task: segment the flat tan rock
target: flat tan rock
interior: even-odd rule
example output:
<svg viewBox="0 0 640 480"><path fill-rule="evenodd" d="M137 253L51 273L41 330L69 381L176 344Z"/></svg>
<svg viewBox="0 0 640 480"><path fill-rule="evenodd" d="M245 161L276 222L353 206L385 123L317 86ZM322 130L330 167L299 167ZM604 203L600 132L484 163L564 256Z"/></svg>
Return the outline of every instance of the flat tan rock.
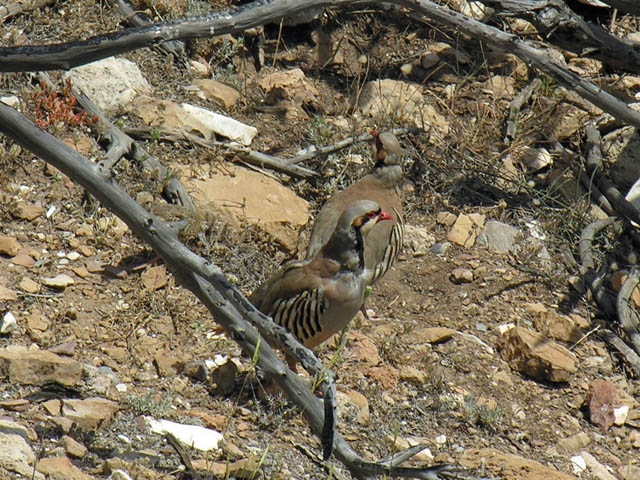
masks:
<svg viewBox="0 0 640 480"><path fill-rule="evenodd" d="M23 201L21 201L16 204L15 208L11 212L14 217L27 221L31 221L37 218L42 215L43 211L43 207L38 204L29 204Z"/></svg>
<svg viewBox="0 0 640 480"><path fill-rule="evenodd" d="M0 286L0 301L13 301L17 300L18 296L16 291L1 285Z"/></svg>
<svg viewBox="0 0 640 480"><path fill-rule="evenodd" d="M49 278L43 278L42 283L46 286L53 288L58 288L62 289L74 284L75 282L73 278L66 274L60 274L56 276Z"/></svg>
<svg viewBox="0 0 640 480"><path fill-rule="evenodd" d="M20 282L18 285L19 288L28 293L36 293L40 292L41 286L36 282L28 277L24 277Z"/></svg>
<svg viewBox="0 0 640 480"><path fill-rule="evenodd" d="M424 327L415 329L410 335L403 336L406 338L406 342L411 344L428 343L434 344L443 342L450 339L456 332L456 330L442 327Z"/></svg>
<svg viewBox="0 0 640 480"><path fill-rule="evenodd" d="M68 435L64 435L61 439L65 449L65 452L70 456L76 458L82 458L86 455L88 450L85 446L74 439Z"/></svg>
<svg viewBox="0 0 640 480"><path fill-rule="evenodd" d="M576 477L546 466L538 462L524 458L520 456L507 453L491 448L486 448L482 449L467 449L460 459L460 464L468 468L486 468L487 472L493 477L498 477L513 480L576 480Z"/></svg>
<svg viewBox="0 0 640 480"><path fill-rule="evenodd" d="M472 247L485 222L485 216L480 214L460 214L457 219L448 235L448 240L458 245L468 248Z"/></svg>
<svg viewBox="0 0 640 480"><path fill-rule="evenodd" d="M62 414L85 430L89 431L94 430L106 423L110 423L119 408L118 403L102 398L95 397L81 400L63 400L62 407Z"/></svg>
<svg viewBox="0 0 640 480"><path fill-rule="evenodd" d="M21 246L17 239L15 237L5 236L0 236L0 255L5 255L13 257L19 253Z"/></svg>
<svg viewBox="0 0 640 480"><path fill-rule="evenodd" d="M289 252L296 251L299 232L309 219L309 205L306 201L275 180L259 173L233 165L226 165L224 171L216 173L207 179L181 179L186 186L200 209L210 211L232 226L239 228L243 222L258 226Z"/></svg>
<svg viewBox="0 0 640 480"><path fill-rule="evenodd" d="M0 350L0 377L8 377L11 382L30 385L42 385L49 382L55 382L67 386L76 386L82 378L82 368L79 362L68 358L58 356L51 352L38 350L30 351L23 347L9 347Z"/></svg>
<svg viewBox="0 0 640 480"><path fill-rule="evenodd" d="M37 462L36 470L41 473L45 474L48 480L90 480L95 478L83 472L71 462L71 460L67 457L46 457Z"/></svg>
<svg viewBox="0 0 640 480"><path fill-rule="evenodd" d="M206 100L213 100L228 109L234 106L240 98L240 93L234 88L212 79L198 79L193 81L193 86L200 97Z"/></svg>
<svg viewBox="0 0 640 480"><path fill-rule="evenodd" d="M541 334L518 326L507 331L499 340L498 347L503 359L509 363L513 369L537 379L552 382L563 382L568 380L571 374L577 371L575 364L576 358L574 354L565 348Z"/></svg>

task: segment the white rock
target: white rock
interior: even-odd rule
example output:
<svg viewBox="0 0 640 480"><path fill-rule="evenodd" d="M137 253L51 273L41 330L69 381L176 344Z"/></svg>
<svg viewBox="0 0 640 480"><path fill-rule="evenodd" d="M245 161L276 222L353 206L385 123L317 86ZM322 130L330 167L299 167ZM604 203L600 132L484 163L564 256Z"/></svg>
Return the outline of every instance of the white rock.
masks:
<svg viewBox="0 0 640 480"><path fill-rule="evenodd" d="M123 470L119 469L115 469L117 470L113 470L111 474L108 478L108 480L133 480L131 476Z"/></svg>
<svg viewBox="0 0 640 480"><path fill-rule="evenodd" d="M145 417L145 421L150 428L152 432L162 435L170 433L183 443L193 448L203 451L210 451L218 448L219 442L223 439L223 435L216 431L199 426L193 425L185 425L165 420L157 420L151 417Z"/></svg>
<svg viewBox="0 0 640 480"><path fill-rule="evenodd" d="M45 218L50 218L55 212L56 211L56 207L57 206L54 205L50 206L45 215L47 217Z"/></svg>
<svg viewBox="0 0 640 480"><path fill-rule="evenodd" d="M3 421L0 430L0 468L18 474L10 478L33 478L40 480L44 480L45 477L39 472L34 472L33 465L36 461L36 457L22 431L23 427L13 422Z"/></svg>
<svg viewBox="0 0 640 480"><path fill-rule="evenodd" d="M504 324L497 326L498 330L501 335L505 334L505 333L515 327L515 324L511 323L506 323L508 324Z"/></svg>
<svg viewBox="0 0 640 480"><path fill-rule="evenodd" d="M78 252L72 251L73 252L69 252L66 256L66 258L72 261L78 260L80 258L80 254Z"/></svg>
<svg viewBox="0 0 640 480"><path fill-rule="evenodd" d="M65 288L75 283L73 279L68 275L64 274L60 274L55 277L51 278L43 278L42 283L46 286L56 288Z"/></svg>
<svg viewBox="0 0 640 480"><path fill-rule="evenodd" d="M78 87L106 113L115 113L120 107L127 109L134 97L140 93L151 93L152 89L136 64L126 59L110 57L104 60L98 61L72 69L66 76L70 78L74 86Z"/></svg>
<svg viewBox="0 0 640 480"><path fill-rule="evenodd" d="M626 423L627 416L629 412L629 407L628 405L624 405L618 408L614 408L614 416L615 418L614 423L619 426L624 425L625 421Z"/></svg>
<svg viewBox="0 0 640 480"><path fill-rule="evenodd" d="M213 138L214 133L225 137L244 145L250 145L253 139L259 131L254 127L242 123L234 119L213 112L206 109L184 103L180 106L187 113L187 117L183 119L184 124L201 132L205 138L209 140Z"/></svg>
<svg viewBox="0 0 640 480"><path fill-rule="evenodd" d="M127 385L122 383L118 383L115 387L118 392L123 393L127 391Z"/></svg>
<svg viewBox="0 0 640 480"><path fill-rule="evenodd" d="M579 474L586 470L586 463L583 457L579 455L571 457L571 463L573 467L573 470L575 474Z"/></svg>
<svg viewBox="0 0 640 480"><path fill-rule="evenodd" d="M14 95L10 95L8 96L4 96L0 97L0 102L1 102L17 110L19 109L20 101L18 97Z"/></svg>
<svg viewBox="0 0 640 480"><path fill-rule="evenodd" d="M15 317L10 311L5 313L0 324L0 334L5 334L9 333L13 331L17 328L17 322Z"/></svg>
<svg viewBox="0 0 640 480"><path fill-rule="evenodd" d="M436 443L442 445L446 443L447 439L445 434L441 434L443 435L440 435L435 438Z"/></svg>

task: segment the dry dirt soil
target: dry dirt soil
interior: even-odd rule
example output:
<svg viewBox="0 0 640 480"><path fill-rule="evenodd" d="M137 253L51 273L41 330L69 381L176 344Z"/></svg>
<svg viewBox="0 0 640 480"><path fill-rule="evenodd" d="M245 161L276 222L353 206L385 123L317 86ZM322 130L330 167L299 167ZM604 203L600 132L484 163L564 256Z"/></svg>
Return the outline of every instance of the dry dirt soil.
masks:
<svg viewBox="0 0 640 480"><path fill-rule="evenodd" d="M614 478L632 480L628 467L636 465L640 450L630 444L631 426L615 426L605 432L591 423L583 406L588 386L595 379L609 379L632 397L640 394L640 384L630 377L619 357L593 334L574 347L578 371L562 384L543 383L514 371L498 354L499 326L510 323L536 329L536 317L529 304L536 303L589 324L599 317L596 308L573 287L578 233L590 221L584 202L551 195L544 185L546 172L528 176L523 170L508 171L501 161L505 122L510 96L497 99L484 83L496 74L514 77L516 91L528 83L527 67L511 58L496 57L465 36L407 18L402 12L361 9L347 13L327 12L322 21L344 53L341 63L321 68L314 66L312 28L267 26L263 47L267 72L300 67L321 92L321 99L293 123L279 111L263 107L254 61L246 48L218 39L189 42L189 56L209 59L214 75L241 88L242 100L229 114L259 128L253 148L286 157L313 143L329 144L352 134L330 122L341 115L356 135L376 126L380 129L408 126L391 118L356 120L351 102L366 80L391 78L421 83L436 109L451 124L448 135L411 134L400 137L411 158L405 191L408 223L429 233L436 242L446 242L450 227L436 223L437 213L480 213L527 231L532 221L545 236L546 260L534 249L524 249L517 255L492 253L488 248L452 246L436 255L429 245L410 244L389 274L375 287L367 305L372 314L369 320L358 317L342 341L333 338L317 352L337 372L339 389L359 401L343 407L338 429L365 458L380 459L397 450L407 438L418 437L428 445L436 461L459 464L470 450L488 448L534 460L574 478L569 453L557 450L558 441L584 431L591 442L583 448L611 469ZM89 449L84 458L72 460L85 474L107 478L106 459L121 458L134 478L182 478L180 457L164 439L141 427L141 414L219 429L225 437L225 450L207 454L187 449L192 459L216 463L253 458L262 462L242 478L351 478L339 461L320 462L320 446L300 414L279 394L265 396L250 364L202 305L167 272L167 283L156 289L145 275L154 253L126 230L119 228L108 211L86 197L81 188L2 136L3 155L0 161L0 235L15 237L36 262L26 268L0 257L0 283L19 292L18 300L0 302L0 312L11 311L18 319L18 329L0 338L0 347L23 345L44 349L72 341L74 359L113 372L126 391L111 388L100 396L116 401L120 408L113 421L92 432L73 429L70 434ZM4 42L39 43L81 38L119 28L119 17L106 3L80 0L57 3L6 23ZM190 240L189 247L215 261L247 294L280 263L294 255L269 244L256 228L231 236L221 227L202 240ZM371 168L368 145L361 144L304 165L321 173L318 180L304 181L271 173L318 209L333 189L347 185ZM153 49L124 55L139 65L158 98L195 101L184 90L193 78L188 70ZM25 410L0 409L0 414L35 430L39 439L31 445L42 458L57 448L63 432L48 420L49 413L34 401ZM162 161L192 166L239 160L196 146L153 139L142 143ZM555 105L563 100L556 84L549 80L527 108L521 121L521 134L545 128ZM446 41L470 58L464 65L446 56L437 70L414 69L407 78L399 68L422 54L426 41ZM185 365L226 355L240 366L238 374L217 386L189 377ZM141 2L139 6L164 19L222 7L221 2ZM37 84L29 74L5 74L0 81L3 94L14 93L27 101L26 115L36 118L31 95ZM146 190L158 198L159 185L141 175L135 163L120 164L116 178L133 196ZM76 282L63 290L44 287L37 293L27 293L17 285L26 277L38 283L65 272ZM28 221L15 217L12 204L17 197L57 211ZM2 400L25 398L40 388L0 380ZM457 330L451 339L438 344L421 343L419 333L430 326ZM519 479L534 478L526 468L485 470L484 475ZM59 125L48 129L58 137L94 136L86 129ZM475 272L472 283L454 284L449 275L458 266ZM362 153L364 164L342 164L347 153ZM61 395L94 396L88 385L80 384L77 391ZM82 251L79 259L61 262L60 252ZM122 126L139 125L133 114L119 117ZM574 148L581 140L580 131L565 141ZM365 53L370 60L366 73L358 60ZM455 95L446 96L447 85L456 85ZM586 472L580 478L601 478Z"/></svg>

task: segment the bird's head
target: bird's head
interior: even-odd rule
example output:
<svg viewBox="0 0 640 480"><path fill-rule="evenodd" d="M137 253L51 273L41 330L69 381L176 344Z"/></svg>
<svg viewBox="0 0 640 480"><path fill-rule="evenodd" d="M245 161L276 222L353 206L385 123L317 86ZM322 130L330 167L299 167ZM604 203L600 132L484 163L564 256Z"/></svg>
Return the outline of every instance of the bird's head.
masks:
<svg viewBox="0 0 640 480"><path fill-rule="evenodd" d="M393 217L386 212L382 210L380 206L374 201L368 200L362 200L351 203L344 212L341 218L341 224L346 224L350 223L351 227L360 231L361 235L365 236L378 222L388 220L393 220Z"/></svg>
<svg viewBox="0 0 640 480"><path fill-rule="evenodd" d="M376 163L375 168L394 165L401 165L402 159L404 156L404 151L395 136L390 132L383 132L374 134L373 156Z"/></svg>

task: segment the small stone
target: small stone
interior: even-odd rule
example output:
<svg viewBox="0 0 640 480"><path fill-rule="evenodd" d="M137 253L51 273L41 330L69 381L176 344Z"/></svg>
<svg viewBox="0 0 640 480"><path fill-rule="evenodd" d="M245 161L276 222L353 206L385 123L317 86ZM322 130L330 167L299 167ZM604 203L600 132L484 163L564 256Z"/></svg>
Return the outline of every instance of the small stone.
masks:
<svg viewBox="0 0 640 480"><path fill-rule="evenodd" d="M31 385L41 385L51 382L55 382L67 386L76 386L82 377L82 367L78 362L64 357L60 357L49 351L29 350L23 347L8 347L0 350L0 377L8 375L10 382Z"/></svg>
<svg viewBox="0 0 640 480"><path fill-rule="evenodd" d="M29 204L22 201L17 203L14 210L11 212L14 217L27 221L31 221L42 215L43 211L43 207L41 205L33 204Z"/></svg>
<svg viewBox="0 0 640 480"><path fill-rule="evenodd" d="M93 231L92 227L86 224L82 224L76 229L75 234L76 236L80 237L84 236L91 237L93 236Z"/></svg>
<svg viewBox="0 0 640 480"><path fill-rule="evenodd" d="M69 456L80 459L84 457L87 453L87 448L83 445L67 435L65 435L60 439L64 444L65 451Z"/></svg>
<svg viewBox="0 0 640 480"><path fill-rule="evenodd" d="M168 281L168 277L166 267L162 265L163 266L159 266L148 268L144 271L141 277L142 281L144 285L147 290L152 291L157 290L166 286Z"/></svg>
<svg viewBox="0 0 640 480"><path fill-rule="evenodd" d="M580 474L586 470L586 463L583 457L579 455L575 456L572 456L570 460L572 465L574 474Z"/></svg>
<svg viewBox="0 0 640 480"><path fill-rule="evenodd" d="M238 369L235 363L231 360L227 360L224 364L218 367L211 372L211 379L212 389L216 394L227 395L233 392L235 388L235 380L238 373Z"/></svg>
<svg viewBox="0 0 640 480"><path fill-rule="evenodd" d="M538 379L553 382L564 382L568 380L570 375L577 371L575 364L575 355L563 347L540 334L520 327L515 327L503 334L499 341L499 350L504 360L510 363L511 367L516 370Z"/></svg>
<svg viewBox="0 0 640 480"><path fill-rule="evenodd" d="M537 302L535 303L528 303L524 304L525 311L526 311L535 315L539 315L540 314L545 313L549 310L541 303Z"/></svg>
<svg viewBox="0 0 640 480"><path fill-rule="evenodd" d="M427 376L425 372L414 367L409 365L402 365L399 371L400 379L413 384L418 385L423 385Z"/></svg>
<svg viewBox="0 0 640 480"><path fill-rule="evenodd" d="M42 406L46 409L49 414L50 415L54 416L58 416L60 414L62 402L60 400L56 399L51 399L53 400L48 400L42 403Z"/></svg>
<svg viewBox="0 0 640 480"><path fill-rule="evenodd" d="M403 338L407 343L412 344L427 343L434 344L441 343L450 339L451 339L456 332L456 330L443 327L420 327L416 329L409 335Z"/></svg>
<svg viewBox="0 0 640 480"><path fill-rule="evenodd" d="M153 362L158 372L158 376L163 377L168 377L173 376L177 374L181 367L181 360L173 355L168 355L165 353L159 353L154 356Z"/></svg>
<svg viewBox="0 0 640 480"><path fill-rule="evenodd" d="M472 247L475 243L477 236L484 224L485 216L480 214L460 214L457 219L448 235L448 240L458 245L468 248Z"/></svg>
<svg viewBox="0 0 640 480"><path fill-rule="evenodd" d="M60 416L55 416L50 418L50 421L61 429L63 432L68 434L74 426L74 423L71 419Z"/></svg>
<svg viewBox="0 0 640 480"><path fill-rule="evenodd" d="M119 408L118 403L102 398L95 397L81 400L69 399L63 400L62 409L63 415L74 422L83 429L89 431L97 429L106 424L110 423Z"/></svg>
<svg viewBox="0 0 640 480"><path fill-rule="evenodd" d="M439 212L436 217L436 222L441 225L448 226L452 226L456 221L456 215L450 212Z"/></svg>
<svg viewBox="0 0 640 480"><path fill-rule="evenodd" d="M39 460L36 466L37 471L45 475L50 479L81 480L92 480L94 478L82 472L79 468L74 465L68 457L64 456L62 457L46 457Z"/></svg>
<svg viewBox="0 0 640 480"><path fill-rule="evenodd" d="M236 104L240 97L240 93L234 88L212 79L200 79L193 82L194 86L199 92L199 96L205 100L212 99L221 104L228 110Z"/></svg>
<svg viewBox="0 0 640 480"><path fill-rule="evenodd" d="M33 311L27 319L27 326L29 330L43 332L47 330L50 324L48 320L38 311Z"/></svg>
<svg viewBox="0 0 640 480"><path fill-rule="evenodd" d="M350 390L346 392L338 392L338 399L344 401L338 403L339 413L344 416L348 414L347 410L349 404L356 410L355 417L356 422L362 425L368 424L370 417L368 401L365 396L358 392L353 390Z"/></svg>
<svg viewBox="0 0 640 480"><path fill-rule="evenodd" d="M40 285L28 277L24 277L20 282L18 285L19 288L28 293L33 293L31 294L38 293L41 289Z"/></svg>
<svg viewBox="0 0 640 480"><path fill-rule="evenodd" d="M571 454L576 453L583 449L590 443L590 439L588 435L584 432L580 432L572 436L562 439L558 441L557 446L558 452L565 452Z"/></svg>
<svg viewBox="0 0 640 480"><path fill-rule="evenodd" d="M469 283L473 282L473 273L471 270L464 268L455 268L450 274L450 279L454 284L458 284Z"/></svg>
<svg viewBox="0 0 640 480"><path fill-rule="evenodd" d="M20 244L15 237L4 236L0 236L0 254L8 256L13 257L17 255L21 248Z"/></svg>
<svg viewBox="0 0 640 480"><path fill-rule="evenodd" d="M426 69L430 69L436 65L440 62L440 58L437 54L430 52L426 52L421 58L421 66Z"/></svg>
<svg viewBox="0 0 640 480"><path fill-rule="evenodd" d="M623 406L621 396L617 388L612 382L602 379L597 379L590 383L586 399L591 422L600 426L602 430L607 431L616 421L616 414L615 410ZM628 414L628 405L626 412ZM624 417L626 421L626 413Z"/></svg>
<svg viewBox="0 0 640 480"><path fill-rule="evenodd" d="M0 301L13 301L17 300L18 296L16 291L0 285Z"/></svg>
<svg viewBox="0 0 640 480"><path fill-rule="evenodd" d="M353 358L369 366L375 366L382 362L376 346L369 337L360 333L351 331L348 335L347 338L349 342L349 350Z"/></svg>
<svg viewBox="0 0 640 480"><path fill-rule="evenodd" d="M41 281L44 285L52 288L59 288L61 289L74 284L76 282L68 275L64 274L60 274L55 277L51 278L45 278Z"/></svg>
<svg viewBox="0 0 640 480"><path fill-rule="evenodd" d="M12 332L17 329L17 321L14 315L10 311L5 313L0 323L0 334L7 334Z"/></svg>
<svg viewBox="0 0 640 480"><path fill-rule="evenodd" d="M95 254L95 250L91 246L85 245L78 245L77 249L83 256L88 257L89 257Z"/></svg>
<svg viewBox="0 0 640 480"><path fill-rule="evenodd" d="M15 400L8 400L0 401L0 408L3 408L7 410L14 411L25 411L30 407L31 403L26 399L17 399Z"/></svg>
<svg viewBox="0 0 640 480"><path fill-rule="evenodd" d="M31 268L35 265L35 261L31 255L23 253L19 253L19 254L11 258L11 262L16 265L22 266L27 268Z"/></svg>
<svg viewBox="0 0 640 480"><path fill-rule="evenodd" d="M64 342L48 349L51 352L58 355L70 356L74 356L75 353L76 343L75 341L71 341L67 342Z"/></svg>
<svg viewBox="0 0 640 480"><path fill-rule="evenodd" d="M88 277L91 273L84 267L74 267L70 269L79 277L83 279Z"/></svg>
<svg viewBox="0 0 640 480"><path fill-rule="evenodd" d="M73 251L66 254L66 258L70 260L70 261L74 261L80 258L80 253L76 252L78 251Z"/></svg>
<svg viewBox="0 0 640 480"><path fill-rule="evenodd" d="M153 433L164 435L168 433L172 434L184 444L201 451L206 451L218 449L219 444L223 437L219 432L196 425L186 425L164 420L157 420L149 417L144 418L146 424Z"/></svg>
<svg viewBox="0 0 640 480"><path fill-rule="evenodd" d="M489 220L480 234L477 239L478 245L486 246L489 249L497 253L504 253L515 252L516 248L516 239L522 233L516 228L507 224L493 220Z"/></svg>
<svg viewBox="0 0 640 480"><path fill-rule="evenodd" d="M395 389L397 385L399 376L398 371L393 367L389 365L382 366L368 368L364 373L373 380L377 382L382 389L386 390Z"/></svg>

